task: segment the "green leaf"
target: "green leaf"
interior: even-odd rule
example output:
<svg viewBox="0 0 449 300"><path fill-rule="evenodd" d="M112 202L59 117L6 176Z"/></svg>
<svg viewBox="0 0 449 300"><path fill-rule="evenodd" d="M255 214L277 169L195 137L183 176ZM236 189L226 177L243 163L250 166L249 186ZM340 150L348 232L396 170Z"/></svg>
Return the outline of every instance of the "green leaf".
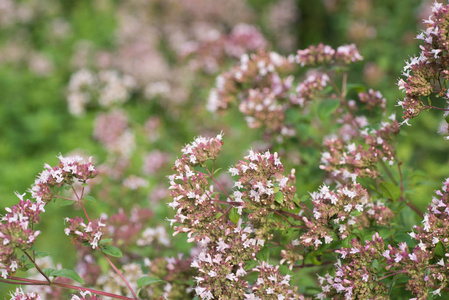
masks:
<svg viewBox="0 0 449 300"><path fill-rule="evenodd" d="M257 253L256 258L260 261L266 261L264 262L268 261L269 257L269 249L265 247L266 248L263 248Z"/></svg>
<svg viewBox="0 0 449 300"><path fill-rule="evenodd" d="M102 245L101 248L102 252L110 256L117 257L122 257L122 253L120 249L116 247L109 245Z"/></svg>
<svg viewBox="0 0 449 300"><path fill-rule="evenodd" d="M358 93L365 92L366 92L366 87L364 85L360 84L354 84L348 83L346 86L346 91L348 92L353 90L354 91Z"/></svg>
<svg viewBox="0 0 449 300"><path fill-rule="evenodd" d="M64 189L68 191L69 190L73 187L71 185L67 185L63 187L65 188Z"/></svg>
<svg viewBox="0 0 449 300"><path fill-rule="evenodd" d="M161 283L166 281L156 278L147 276L143 276L143 277L138 278L136 282L138 287L140 288L144 286L156 283Z"/></svg>
<svg viewBox="0 0 449 300"><path fill-rule="evenodd" d="M106 244L112 241L114 239L110 238L107 238L109 239L104 239L100 240L99 244L101 245Z"/></svg>
<svg viewBox="0 0 449 300"><path fill-rule="evenodd" d="M372 268L377 271L379 266L378 260L376 259L374 259L371 264Z"/></svg>
<svg viewBox="0 0 449 300"><path fill-rule="evenodd" d="M329 118L334 111L339 107L340 103L337 99L329 99L321 102L318 107L318 112L317 110L318 115L321 120L325 120Z"/></svg>
<svg viewBox="0 0 449 300"><path fill-rule="evenodd" d="M89 185L85 182L81 184L83 188L84 187L87 187Z"/></svg>
<svg viewBox="0 0 449 300"><path fill-rule="evenodd" d="M222 168L218 168L213 172L213 176L214 175L219 172Z"/></svg>
<svg viewBox="0 0 449 300"><path fill-rule="evenodd" d="M278 193L280 190L279 186L275 186L273 189L274 194L275 193Z"/></svg>
<svg viewBox="0 0 449 300"><path fill-rule="evenodd" d="M200 300L199 296L197 295L191 300Z"/></svg>
<svg viewBox="0 0 449 300"><path fill-rule="evenodd" d="M48 252L34 251L34 257L36 258L40 258L44 257L49 256L49 253Z"/></svg>
<svg viewBox="0 0 449 300"><path fill-rule="evenodd" d="M60 199L59 202L60 202L60 206L66 206L73 205L77 202L75 201L73 201L65 199Z"/></svg>
<svg viewBox="0 0 449 300"><path fill-rule="evenodd" d="M239 220L240 216L238 213L236 208L234 207L232 207L229 212L229 219L235 224L237 224Z"/></svg>
<svg viewBox="0 0 449 300"><path fill-rule="evenodd" d="M393 200L394 201L398 200L401 196L401 190L394 184L390 182L381 182L379 185L380 189L385 197L386 197Z"/></svg>
<svg viewBox="0 0 449 300"><path fill-rule="evenodd" d="M251 261L246 261L245 264L244 268L246 271L251 270L258 265L258 261L256 260L249 260Z"/></svg>
<svg viewBox="0 0 449 300"><path fill-rule="evenodd" d="M83 199L84 199L91 202L95 203L97 201L93 196L87 195L88 196L84 196Z"/></svg>
<svg viewBox="0 0 449 300"><path fill-rule="evenodd" d="M445 248L442 242L440 241L439 241L434 249L434 254L439 257L444 257L444 256L446 252Z"/></svg>
<svg viewBox="0 0 449 300"><path fill-rule="evenodd" d="M353 211L349 214L352 216L357 217L363 214L361 213L363 212L361 212L357 210Z"/></svg>
<svg viewBox="0 0 449 300"><path fill-rule="evenodd" d="M65 269L58 270L51 268L46 268L42 270L44 274L48 276L49 277L62 277L71 279L79 283L84 284L84 282L82 278L74 271L73 270Z"/></svg>
<svg viewBox="0 0 449 300"><path fill-rule="evenodd" d="M284 199L283 193L281 192L277 192L275 195L275 201L279 203L280 204L282 204Z"/></svg>

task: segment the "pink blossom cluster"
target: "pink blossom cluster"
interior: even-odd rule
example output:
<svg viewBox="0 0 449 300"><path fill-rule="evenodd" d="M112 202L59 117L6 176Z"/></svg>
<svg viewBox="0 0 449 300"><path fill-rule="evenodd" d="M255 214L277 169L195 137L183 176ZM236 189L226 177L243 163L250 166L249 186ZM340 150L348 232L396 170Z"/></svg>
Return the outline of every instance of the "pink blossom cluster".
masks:
<svg viewBox="0 0 449 300"><path fill-rule="evenodd" d="M402 74L406 79L399 79L398 85L400 90L405 91L405 97L397 104L403 108L403 114L404 123L417 116L421 111L435 107L430 102L426 102L423 98L434 94L437 98L442 97L447 103L448 97L447 83L449 78L447 53L449 49L447 32L449 24L448 18L449 12L449 5L444 5L435 1L432 7L432 14L423 22L427 25L427 29L418 34L416 38L422 41L421 50L418 57L414 56L407 62Z"/></svg>
<svg viewBox="0 0 449 300"><path fill-rule="evenodd" d="M390 122L381 122L379 129L371 129L367 127L358 130L359 138L362 138L363 144L349 143L335 137L331 138L325 139L323 143L326 151L322 152L321 163L320 168L325 170L330 173L332 177L338 181L345 182L349 180L355 181L357 177L366 177L375 178L379 176L379 172L376 165L379 161L384 162L388 162L389 165L393 165L396 159L395 145L396 137L400 129L399 123L395 120L395 116L391 115Z"/></svg>
<svg viewBox="0 0 449 300"><path fill-rule="evenodd" d="M27 251L31 249L37 236L40 234L40 230L34 230L34 225L39 223L40 217L39 218L40 213L44 211L44 204L42 203L31 202L30 200L24 200L22 195L17 194L20 200L18 204L6 209L7 213L1 218L0 229L0 276L6 279L8 275L14 274L17 271L24 267L24 262L18 258L18 250Z"/></svg>
<svg viewBox="0 0 449 300"><path fill-rule="evenodd" d="M118 109L107 112L98 114L94 122L94 128L93 135L109 152L121 155L128 158L133 152L135 148L135 141L134 134L129 125L128 117L125 111Z"/></svg>
<svg viewBox="0 0 449 300"><path fill-rule="evenodd" d="M386 225L394 216L393 212L387 207L379 201L375 203L371 200L367 190L363 188L360 184L342 185L334 190L323 184L318 191L311 193L313 208L311 212L313 216L303 216L303 221L306 227L306 232L300 236L299 244L308 247L313 247L317 249L322 245L329 244L338 238L342 240L348 237L354 229L368 228L373 224Z"/></svg>
<svg viewBox="0 0 449 300"><path fill-rule="evenodd" d="M303 81L299 83L296 89L296 93L291 99L291 103L299 105L302 107L308 102L316 98L323 89L328 85L330 78L326 73L316 72L310 72L307 76Z"/></svg>
<svg viewBox="0 0 449 300"><path fill-rule="evenodd" d="M58 155L59 161L60 159L58 166L52 167L47 164L44 165L44 169L37 177L30 190L31 196L38 204L50 202L55 196L54 189L62 187L64 185L72 185L76 179L77 180L84 183L89 179L93 178L98 174L98 170L92 165L92 156L86 164L81 156L65 157Z"/></svg>
<svg viewBox="0 0 449 300"><path fill-rule="evenodd" d="M228 57L234 58L238 58L245 54L257 51L265 48L267 42L261 32L256 27L245 24L237 24L229 34L213 35L208 39L204 41L193 41L182 49L182 55L190 58L189 65L195 69L201 69L208 73L216 73L225 62Z"/></svg>
<svg viewBox="0 0 449 300"><path fill-rule="evenodd" d="M384 114L386 110L386 100L379 91L375 91L371 89L369 89L368 93L359 93L358 96L359 100L363 103L365 103L368 110L374 110L378 107L382 108L381 109Z"/></svg>
<svg viewBox="0 0 449 300"><path fill-rule="evenodd" d="M248 283L246 278L245 261L251 260L255 260L258 252L264 245L264 241L255 237L255 230L249 226L243 227L240 221L237 226L228 224L220 226L219 230L215 234L220 232L220 237L215 236L203 239L200 243L203 247L203 251L193 260L191 266L198 269L198 274L195 278L197 285L195 289L196 293L203 299L212 299L216 296L225 297L229 299L238 299L245 294L248 287ZM211 239L216 240L214 243Z"/></svg>
<svg viewBox="0 0 449 300"><path fill-rule="evenodd" d="M1 276L5 278L9 275L14 273L24 267L23 262L17 258L17 250L27 251L31 249L37 236L41 233L34 229L34 225L38 223L40 218L40 213L45 211L44 206L56 196L56 189L66 185L71 185L76 179L84 183L90 178L95 177L98 172L90 162L84 163L82 157L64 157L60 154L58 166L52 167L45 164L44 170L38 175L30 190L32 200L24 200L24 195L16 194L20 200L18 204L6 209L7 213L2 217L0 225L0 238L1 242L0 267Z"/></svg>
<svg viewBox="0 0 449 300"><path fill-rule="evenodd" d="M282 275L279 271L279 266L274 266L264 262L262 262L256 267L252 270L258 272L258 277L255 284L251 288L252 293L245 295L246 299L251 300L269 300L273 299L282 300L292 300L296 299L301 300L307 299L303 295L299 295L295 288L290 286L291 275Z"/></svg>
<svg viewBox="0 0 449 300"><path fill-rule="evenodd" d="M11 296L10 300L40 300L42 299L38 293L32 292L24 293L22 289L20 288L15 288L17 289L13 292L12 292L10 296Z"/></svg>
<svg viewBox="0 0 449 300"><path fill-rule="evenodd" d="M350 243L352 247L348 248L342 248L336 251L346 262L337 261L336 265L335 277L328 273L323 277L319 276L319 281L323 292L317 295L317 299L325 299L330 296L333 299L389 299L388 294L388 288L384 283L377 279L378 269L378 265L373 264L382 254L384 250L384 242L377 232L372 237L372 241L367 240L364 244L360 243L357 239L352 239Z"/></svg>
<svg viewBox="0 0 449 300"><path fill-rule="evenodd" d="M82 115L85 111L86 106L90 103L97 101L99 106L108 108L117 104L121 104L129 100L133 91L137 85L135 81L130 75L123 75L115 70L103 70L96 73L87 69L81 69L73 74L69 82L67 99L70 113L77 116Z"/></svg>
<svg viewBox="0 0 449 300"><path fill-rule="evenodd" d="M294 184L295 182L294 169L289 176L283 176L284 168L277 153L271 154L268 150L264 153L260 153L250 150L248 155L241 161L233 167L228 169L232 176L239 176L238 180L234 183L233 201L237 203L236 207L240 216L244 210L249 212L248 217L253 223L258 224L265 221L269 214L279 210L293 210L296 206L294 199L296 191Z"/></svg>
<svg viewBox="0 0 449 300"><path fill-rule="evenodd" d="M221 200L220 194L209 188L209 179L215 180L212 173L207 168L207 160L215 160L222 145L222 135L209 139L200 137L183 149L184 156L176 161L174 169L177 173L169 177L171 184L171 191L174 201L168 205L177 210L174 218L171 222L181 224L174 227L176 233L187 233L189 242L198 242L202 250L192 261L191 266L198 269L195 292L202 299L212 299L218 296L228 299L241 299L243 295L248 299L300 299L298 293L290 289L288 276L280 276L278 269L261 262L259 268L248 267L248 262L258 260L257 253L264 247L266 239L272 237L270 231L278 227L270 219L269 214L275 213L282 215L283 210L293 210L296 206L294 199L296 190L294 186L295 179L293 171L289 176L282 175L284 169L277 154L255 152L251 150L245 159L229 169L230 175L239 177L234 183L234 192L230 195L220 187L226 196L226 201ZM260 278L254 283L249 282L247 275L251 272L258 272ZM195 169L199 164L206 169L206 174ZM218 203L232 205L227 209ZM231 210L235 210L234 215L228 218L227 214L232 214Z"/></svg>
<svg viewBox="0 0 449 300"><path fill-rule="evenodd" d="M354 44L346 45L339 46L336 50L329 46L321 43L317 46L313 45L303 50L298 50L296 58L297 63L304 67L313 67L323 65L338 64L342 64L346 65L352 63L363 60L363 58L358 51Z"/></svg>
<svg viewBox="0 0 449 300"><path fill-rule="evenodd" d="M86 224L85 224L83 219L79 217L72 218L66 218L65 221L68 226L64 229L65 235L71 236L72 240L81 243L88 243L93 249L97 248L101 239L103 235L103 229L106 225L99 220L95 220Z"/></svg>
<svg viewBox="0 0 449 300"><path fill-rule="evenodd" d="M182 224L174 227L175 233L187 233L190 240L198 241L210 235L213 235L213 231L218 230L218 225L222 224L222 218L216 218L216 215L222 211L217 202L219 195L209 188L209 182L206 174L195 170L196 165L205 166L205 163L216 158L220 152L223 144L221 133L214 138L197 137L192 143L185 146L182 150L183 156L176 161L174 166L175 174L169 176L171 195L174 201L169 204L172 208L178 210L172 222Z"/></svg>

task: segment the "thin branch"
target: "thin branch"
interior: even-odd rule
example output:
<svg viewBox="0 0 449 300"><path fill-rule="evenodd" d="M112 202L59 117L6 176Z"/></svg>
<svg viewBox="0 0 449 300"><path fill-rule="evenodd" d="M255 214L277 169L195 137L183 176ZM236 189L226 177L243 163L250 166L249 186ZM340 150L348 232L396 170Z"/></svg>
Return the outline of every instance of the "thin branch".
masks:
<svg viewBox="0 0 449 300"><path fill-rule="evenodd" d="M26 251L22 251L29 259L34 265L40 274L45 277L45 278L49 284L51 284L51 280L49 278L41 269L37 264L33 258L32 260L32 258Z"/></svg>
<svg viewBox="0 0 449 300"><path fill-rule="evenodd" d="M129 283L124 277L123 275L118 269L112 262L109 258L105 253L103 253L105 257L111 266L114 270L116 272L126 285L133 295L135 300L139 298L137 296L131 287Z"/></svg>
<svg viewBox="0 0 449 300"><path fill-rule="evenodd" d="M61 287L67 289L71 289L81 291L88 291L94 294L110 297L118 299L128 300L132 300L134 299L124 296L114 294L89 288L82 287L58 282L53 282L50 284L45 281L16 277L12 276L8 276L8 279L1 279L0 277L0 281L8 284L27 285L35 285L52 286L56 286Z"/></svg>

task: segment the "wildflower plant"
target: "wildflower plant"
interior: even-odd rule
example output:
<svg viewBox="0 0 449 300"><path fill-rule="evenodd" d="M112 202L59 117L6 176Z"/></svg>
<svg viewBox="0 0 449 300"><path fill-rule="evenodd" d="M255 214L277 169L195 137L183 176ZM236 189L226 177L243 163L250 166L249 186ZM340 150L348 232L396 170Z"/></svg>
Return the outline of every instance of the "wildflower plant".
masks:
<svg viewBox="0 0 449 300"><path fill-rule="evenodd" d="M110 160L98 167L78 156L60 156L56 166L46 165L26 194L17 194L18 203L6 208L0 223L0 282L23 286L10 293L11 299L40 299L70 296L72 300L107 297L119 299L278 299L427 299L434 296L447 296L449 272L449 179L445 180L423 213L415 206L410 179L412 169L402 162L397 145L408 121L427 109L448 110L444 105L433 106L434 97L449 100L447 84L447 35L449 7L435 2L426 28L417 38L423 41L420 56L409 61L398 84L406 97L399 102L404 111L403 121L399 123L381 92L352 82L351 68L364 59L354 44L333 47L320 43L286 56L266 49L267 42L258 28L242 24L234 27L230 34L214 34L175 52L188 61L195 75L219 74L204 107L218 116L236 105L250 129L260 128L260 143L229 166L221 168L226 151L224 134L198 136L182 148L168 178L168 187L153 184L146 176L161 176L172 155L156 149L145 150L140 160L135 159L139 137L154 134L145 142L158 143L159 123L174 120L176 115L151 116L140 128L122 106L143 95L168 94L177 81L170 77L148 85L143 78L151 72L143 68L136 71L131 61L123 61L119 72L109 62L96 73L81 68L69 81L70 112L81 117L96 103L106 111L97 117L93 137L104 146ZM50 267L52 261L37 249L36 242L45 231L38 222L54 202L73 207L73 213L61 219L61 229L74 246L77 262L73 271L62 266ZM158 199L172 198L167 204L148 208L125 202L151 189ZM115 213L100 212L94 219L85 202L96 202L92 194L103 200L99 208L118 203ZM138 174L130 171L133 159L141 162ZM153 220L161 216L166 217L166 223L153 226ZM126 50L125 42L139 37L125 35L121 46ZM121 184L117 188L107 180L108 176ZM180 37L174 35L167 38L168 45ZM230 68L227 61L240 57ZM170 103L179 110L182 105Z"/></svg>

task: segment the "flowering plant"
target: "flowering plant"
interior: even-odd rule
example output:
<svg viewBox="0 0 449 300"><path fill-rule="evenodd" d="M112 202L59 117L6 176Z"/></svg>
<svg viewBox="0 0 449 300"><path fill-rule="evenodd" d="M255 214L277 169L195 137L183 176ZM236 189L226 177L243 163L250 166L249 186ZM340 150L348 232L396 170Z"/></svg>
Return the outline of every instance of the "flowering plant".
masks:
<svg viewBox="0 0 449 300"><path fill-rule="evenodd" d="M140 198L139 190L150 186L144 178L127 173L139 135L130 129L132 123L124 111L116 108L142 92L151 98L170 89L170 84L144 87L144 76L130 76L123 71L102 70L96 74L83 68L71 78L68 90L69 109L77 116L85 114L94 98L105 111L97 118L94 136L106 149L112 162L96 168L91 157L87 162L80 156L60 156L56 166L45 165L26 195L17 193L19 203L6 208L0 224L0 282L22 286L11 293L11 299L35 299L68 297L67 291L76 291L71 300L107 297L121 299L321 299L426 299L431 296L447 296L449 270L449 179L445 180L424 213L414 205L413 196L409 191L411 169L402 161L398 145L411 120L426 110L448 111L441 102L449 101L447 64L449 55L447 40L449 24L449 7L435 2L426 29L416 36L423 43L419 57L412 57L397 85L406 95L397 104L404 110L403 121L399 123L395 114L387 114L387 101L381 92L351 83L351 67L364 59L353 43L335 48L321 43L287 56L261 49L267 45L263 37L253 26L239 25L231 33L212 40L202 41L180 54L183 59L191 59L195 72L216 73L228 58L241 57L232 67L218 75L205 106L212 113L222 116L236 106L250 129L260 128L261 142L230 166L223 166L222 159L227 150L223 131L213 137L199 136L184 146L168 177L170 200L165 208L126 207L127 196L119 189L124 205L109 216L102 211L104 204L115 204L106 198L117 191L104 175L121 182L130 194ZM37 241L44 231L38 222L54 203L72 207L62 221L65 231L76 250L76 270L54 265L48 255L38 250ZM143 158L143 174L157 175L171 157L167 153L155 150ZM141 129L144 135L158 127L158 119L149 119ZM164 225L152 223L158 213L168 217ZM161 254L187 247L181 254L170 257ZM99 210L89 211L88 202L95 202ZM167 226L172 226L173 238L168 235ZM186 239L177 248L178 239Z"/></svg>

